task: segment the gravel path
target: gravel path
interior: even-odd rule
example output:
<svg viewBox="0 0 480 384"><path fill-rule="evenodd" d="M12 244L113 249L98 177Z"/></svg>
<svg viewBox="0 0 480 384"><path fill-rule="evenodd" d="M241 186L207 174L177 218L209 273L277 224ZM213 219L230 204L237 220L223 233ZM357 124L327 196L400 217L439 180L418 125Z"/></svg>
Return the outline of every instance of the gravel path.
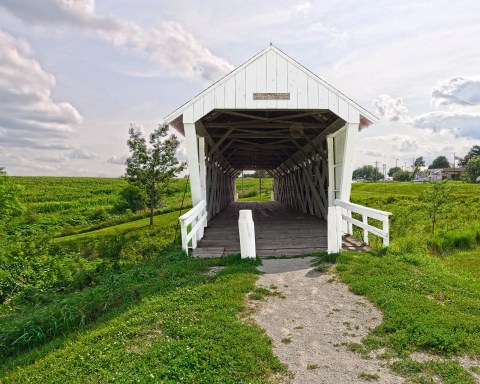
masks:
<svg viewBox="0 0 480 384"><path fill-rule="evenodd" d="M403 379L393 375L385 365L385 361L377 358L365 359L358 353L350 351L347 346L350 342L358 343L368 332L369 328L373 328L381 322L382 313L364 298L351 293L346 285L336 281L334 275L316 272L310 265L313 257L288 259L265 259L259 269L265 273L257 282L257 286L280 292L285 297L271 296L265 301L256 302L253 317L257 324L264 329L273 340L275 353L283 363L287 364L294 377L288 382L297 383L322 383L349 384L366 382L385 383L402 383Z"/></svg>

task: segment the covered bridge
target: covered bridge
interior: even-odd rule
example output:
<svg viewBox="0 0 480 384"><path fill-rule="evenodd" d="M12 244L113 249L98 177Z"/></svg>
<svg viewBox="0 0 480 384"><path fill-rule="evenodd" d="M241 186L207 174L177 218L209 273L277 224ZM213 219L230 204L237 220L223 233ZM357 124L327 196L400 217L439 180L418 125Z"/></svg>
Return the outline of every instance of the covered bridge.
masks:
<svg viewBox="0 0 480 384"><path fill-rule="evenodd" d="M182 217L182 243L185 250L191 247L196 255L217 256L238 252L238 208L253 208L258 254L263 256L297 254L328 249L329 252L338 252L342 245L342 233L352 233L352 224L363 227L366 239L369 231L384 238L384 244L388 244L388 213L374 210L349 203L358 131L377 121L376 117L274 46L269 46L166 117L166 122L184 135L187 150L193 209ZM242 170L266 170L274 179L274 202L264 202L247 206L241 202L235 202L236 194L235 182ZM367 215L385 223L378 230L369 224ZM351 211L363 214L363 220L352 218Z"/></svg>

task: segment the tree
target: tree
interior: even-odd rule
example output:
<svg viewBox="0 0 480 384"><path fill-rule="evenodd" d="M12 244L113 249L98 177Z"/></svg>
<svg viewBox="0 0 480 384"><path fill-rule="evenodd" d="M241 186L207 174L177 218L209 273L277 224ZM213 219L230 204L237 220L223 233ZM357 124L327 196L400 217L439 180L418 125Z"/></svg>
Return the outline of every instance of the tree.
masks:
<svg viewBox="0 0 480 384"><path fill-rule="evenodd" d="M132 125L129 130L129 138L127 142L130 151L130 155L126 161L126 178L128 182L144 190L148 198L148 202L150 209L150 225L153 225L153 216L154 210L159 204L161 195L170 181L176 173L180 172L185 168L185 164L178 161L175 156L176 151L179 145L178 138L173 134L168 137L168 125L161 125L150 134L148 142L151 146L148 146L146 140L141 132Z"/></svg>
<svg viewBox="0 0 480 384"><path fill-rule="evenodd" d="M398 171L402 171L401 167L395 166L397 167L393 167L389 169L388 174L389 177L393 177L395 173L400 172Z"/></svg>
<svg viewBox="0 0 480 384"><path fill-rule="evenodd" d="M353 178L355 179L360 178L376 180L383 179L383 175L378 169L371 165L365 165L363 166L358 168L354 170L353 174Z"/></svg>
<svg viewBox="0 0 480 384"><path fill-rule="evenodd" d="M424 202L426 206L428 216L431 221L432 234L435 235L436 225L439 219L443 213L448 213L452 207L452 203L451 196L452 192L451 188L446 185L445 182L431 182L430 187L425 190L420 196L420 200Z"/></svg>
<svg viewBox="0 0 480 384"><path fill-rule="evenodd" d="M421 167L425 166L425 162L423 158L423 156L416 158L413 165L415 166L413 167Z"/></svg>
<svg viewBox="0 0 480 384"><path fill-rule="evenodd" d="M408 181L412 180L413 174L413 173L407 171L401 170L399 170L393 174L393 177L394 181Z"/></svg>
<svg viewBox="0 0 480 384"><path fill-rule="evenodd" d="M465 172L469 181L473 183L475 183L477 178L480 176L480 154L479 156L475 156L471 157L465 167Z"/></svg>
<svg viewBox="0 0 480 384"><path fill-rule="evenodd" d="M476 156L480 156L480 146L478 145L474 145L469 151L465 157L461 160L460 159L459 165L465 167L471 158Z"/></svg>
<svg viewBox="0 0 480 384"><path fill-rule="evenodd" d="M115 205L115 208L119 211L124 211L129 208L133 213L141 210L145 208L147 203L147 196L144 189L142 189L135 185L128 185L121 190L119 195L119 199Z"/></svg>
<svg viewBox="0 0 480 384"><path fill-rule="evenodd" d="M428 168L431 169L436 169L449 168L450 166L450 164L448 160L445 156L439 156L435 158L432 163Z"/></svg>
<svg viewBox="0 0 480 384"><path fill-rule="evenodd" d="M21 203L19 198L20 192L20 188L16 185L11 184L8 179L6 172L3 168L0 168L0 218L2 221L11 217L23 214L25 211L25 207Z"/></svg>
<svg viewBox="0 0 480 384"><path fill-rule="evenodd" d="M263 194L262 193L262 179L268 177L268 173L264 170L257 170L259 171L255 171L253 175L254 178L258 178L259 180L259 195Z"/></svg>

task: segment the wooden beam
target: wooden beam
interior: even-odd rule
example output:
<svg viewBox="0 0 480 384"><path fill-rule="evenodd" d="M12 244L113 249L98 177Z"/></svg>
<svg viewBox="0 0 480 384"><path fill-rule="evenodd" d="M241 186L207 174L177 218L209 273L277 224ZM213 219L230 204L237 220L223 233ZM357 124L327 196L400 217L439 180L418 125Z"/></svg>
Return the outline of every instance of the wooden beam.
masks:
<svg viewBox="0 0 480 384"><path fill-rule="evenodd" d="M208 153L208 157L210 157L218 148L231 134L233 132L234 128L230 128L215 144L210 150Z"/></svg>

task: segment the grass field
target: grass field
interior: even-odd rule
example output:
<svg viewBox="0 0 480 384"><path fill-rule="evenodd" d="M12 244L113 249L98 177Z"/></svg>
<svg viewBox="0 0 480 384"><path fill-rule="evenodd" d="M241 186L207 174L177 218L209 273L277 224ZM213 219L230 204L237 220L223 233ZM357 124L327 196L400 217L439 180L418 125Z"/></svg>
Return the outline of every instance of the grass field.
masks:
<svg viewBox="0 0 480 384"><path fill-rule="evenodd" d="M89 231L118 224L149 216L147 211L134 214L130 212L119 212L115 210L115 204L118 200L120 191L128 184L123 178L53 177L9 177L11 182L21 186L21 200L28 209L24 219L26 225L31 229L47 230L55 235L67 235ZM180 209L183 193L185 189L186 179L174 179L168 189L168 193L157 213L168 212ZM190 206L190 193L187 188L187 194L185 198L186 206Z"/></svg>
<svg viewBox="0 0 480 384"><path fill-rule="evenodd" d="M201 382L268 383L273 372L286 372L272 353L270 342L257 327L245 321L244 298L253 290L257 274L254 262L241 261L237 255L225 259L193 260L184 255L174 237L185 180L177 180L165 209L173 212L156 215L154 227L148 226L148 219L129 214L117 215L111 211L115 196L124 185L121 179L59 178L14 178L24 186L23 200L30 212L16 222L21 229L18 235L6 232L8 243L0 239L0 287L4 301L0 308L0 381L5 383L36 382ZM434 235L429 220L429 186L404 183L353 183L352 202L393 212L389 250L358 254L319 255L319 260L334 260L339 278L348 284L353 292L366 296L383 311L384 321L360 344L347 346L360 354L383 347L385 357L397 356L390 368L414 383L432 383L439 378L444 383L474 383L472 372L458 363L456 356L466 356L479 362L480 347L480 186L461 183L449 183L449 199L438 213L438 225ZM246 178L244 182L245 200L269 200L272 179L263 180L265 191L259 196L258 179ZM421 351L437 357L423 363L409 358L412 351ZM73 235L54 238L65 225L72 225ZM97 210L108 213L99 220L88 218ZM212 267L224 267L216 277L206 273ZM49 210L62 204L65 210ZM30 225L28 214L35 218ZM49 231L49 220L55 229ZM237 192L242 189L238 179Z"/></svg>
<svg viewBox="0 0 480 384"><path fill-rule="evenodd" d="M386 355L395 355L399 359L391 368L414 383L434 383L434 377L439 377L443 383L475 383L470 371L459 364L456 357L466 355L478 362L472 371L478 372L480 353L480 240L480 185L453 183L446 184L452 189L447 208L440 213L438 234L432 235L426 207L427 203L422 200L422 194L430 192L431 185L416 185L408 183L354 183L352 190L352 201L360 204L393 212L391 232L391 245L389 250L362 254L342 254L336 258L336 269L342 281L347 282L354 293L366 296L382 310L384 317L383 323L368 336L361 345L351 345L352 350L367 352L379 348L387 348ZM409 356L412 351L421 351L433 355L431 359L424 362L413 361Z"/></svg>

